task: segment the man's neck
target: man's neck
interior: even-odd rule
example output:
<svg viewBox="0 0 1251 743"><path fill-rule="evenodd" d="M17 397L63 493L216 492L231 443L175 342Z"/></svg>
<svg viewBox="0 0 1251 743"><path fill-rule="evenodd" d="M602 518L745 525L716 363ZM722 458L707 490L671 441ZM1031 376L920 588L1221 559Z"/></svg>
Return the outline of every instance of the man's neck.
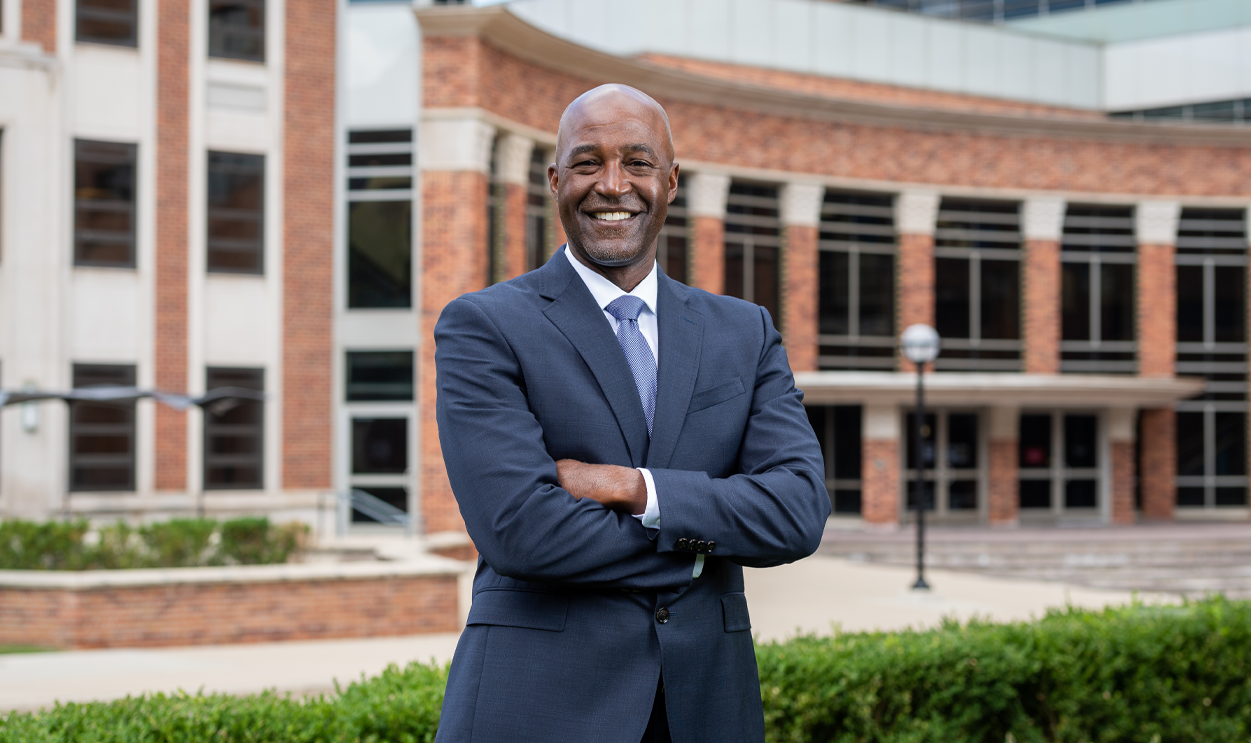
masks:
<svg viewBox="0 0 1251 743"><path fill-rule="evenodd" d="M601 266L585 258L581 252L570 247L569 251L571 256L580 263L621 289L625 292L629 293L643 281L650 273L655 262L655 249L650 250L634 262L621 266Z"/></svg>

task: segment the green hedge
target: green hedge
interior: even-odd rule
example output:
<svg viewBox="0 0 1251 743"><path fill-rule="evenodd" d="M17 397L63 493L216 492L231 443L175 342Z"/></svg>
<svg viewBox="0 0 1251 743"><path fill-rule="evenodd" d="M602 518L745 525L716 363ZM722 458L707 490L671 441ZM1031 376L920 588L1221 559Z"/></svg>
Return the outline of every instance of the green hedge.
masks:
<svg viewBox="0 0 1251 743"><path fill-rule="evenodd" d="M1251 728L1251 604L1216 598L1181 606L1120 608L1096 612L1069 609L1030 623L947 625L925 632L845 634L830 638L804 638L757 647L768 737L772 742L865 741L900 743L1112 742L1245 741ZM81 741L125 743L399 741L433 741L447 669L415 664L352 685L335 697L296 700L271 694L242 698L222 696L153 696L112 703L61 706L39 714L16 714L0 721L0 743Z"/></svg>
<svg viewBox="0 0 1251 743"><path fill-rule="evenodd" d="M0 520L0 570L69 570L174 567L245 564L268 564L285 562L302 546L308 531L305 525L297 523L274 525L267 518L247 517L224 521L208 519L175 519L134 527L120 521L93 530L87 520L38 522L19 520Z"/></svg>

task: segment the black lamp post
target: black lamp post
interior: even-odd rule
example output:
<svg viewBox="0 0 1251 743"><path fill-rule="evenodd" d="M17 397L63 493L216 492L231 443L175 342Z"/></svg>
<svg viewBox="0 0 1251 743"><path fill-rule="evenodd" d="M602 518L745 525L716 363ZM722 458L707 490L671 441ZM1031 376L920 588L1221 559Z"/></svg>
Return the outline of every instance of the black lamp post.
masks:
<svg viewBox="0 0 1251 743"><path fill-rule="evenodd" d="M924 474L925 467L922 449L922 429L925 415L923 378L924 366L938 358L941 340L933 327L923 324L915 324L908 327L901 336L901 349L904 356L917 366L917 386L916 407L912 437L912 449L915 460L916 474L916 490L915 505L917 512L917 579L913 586L913 590L928 590L929 586L924 577L924 548L926 493Z"/></svg>

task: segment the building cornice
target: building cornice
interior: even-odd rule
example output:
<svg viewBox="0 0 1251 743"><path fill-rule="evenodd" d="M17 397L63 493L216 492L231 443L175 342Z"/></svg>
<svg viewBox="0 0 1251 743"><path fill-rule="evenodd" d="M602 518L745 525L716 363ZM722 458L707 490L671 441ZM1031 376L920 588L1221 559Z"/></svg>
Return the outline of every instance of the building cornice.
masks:
<svg viewBox="0 0 1251 743"><path fill-rule="evenodd" d="M953 110L829 98L704 77L631 58L615 56L584 47L533 27L502 7L439 6L416 9L419 24L425 37L474 36L531 63L594 80L610 80L637 87L659 97L822 121L940 131L954 130L1011 136L1061 138L1156 144L1243 147L1251 146L1251 130L1235 127L1066 118L1058 116L1030 116Z"/></svg>

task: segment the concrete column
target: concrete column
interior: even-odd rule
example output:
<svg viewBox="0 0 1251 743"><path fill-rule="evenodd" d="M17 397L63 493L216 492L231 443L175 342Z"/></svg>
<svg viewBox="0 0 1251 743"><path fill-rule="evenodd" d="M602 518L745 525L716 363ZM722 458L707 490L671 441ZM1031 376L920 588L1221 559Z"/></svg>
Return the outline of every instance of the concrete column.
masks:
<svg viewBox="0 0 1251 743"><path fill-rule="evenodd" d="M490 162L494 128L478 119L431 119L424 121L419 161L422 167L422 236L419 371L420 460L419 481L422 514L427 532L464 532L464 526L448 481L439 443L435 410L436 395L433 330L444 306L463 293L484 288L487 264L487 206Z"/></svg>
<svg viewBox="0 0 1251 743"><path fill-rule="evenodd" d="M862 518L866 523L878 525L898 525L900 518L900 478L901 430L899 409L892 405L869 405L862 407Z"/></svg>
<svg viewBox="0 0 1251 743"><path fill-rule="evenodd" d="M915 323L935 324L935 287L934 234L940 197L935 192L905 192L898 195L895 202L895 225L898 236L897 279L897 295L898 332Z"/></svg>
<svg viewBox="0 0 1251 743"><path fill-rule="evenodd" d="M1137 338L1140 376L1169 377L1174 375L1176 330L1175 246L1181 206L1176 202L1142 202L1137 205L1135 222L1138 247L1137 308Z"/></svg>
<svg viewBox="0 0 1251 743"><path fill-rule="evenodd" d="M1041 197L1029 199L1022 204L1022 229L1025 253L1022 269L1023 297L1023 368L1026 373L1054 374L1059 372L1061 329L1061 273L1060 250L1065 203L1060 199Z"/></svg>
<svg viewBox="0 0 1251 743"><path fill-rule="evenodd" d="M497 224L502 230L502 236L493 236L497 256L495 281L505 281L527 272L526 227L526 211L528 196L530 158L535 144L532 139L509 133L500 138L495 151L497 177L504 190L504 205L502 219L497 218Z"/></svg>
<svg viewBox="0 0 1251 743"><path fill-rule="evenodd" d="M989 415L988 440L988 520L991 526L1016 526L1019 522L1019 492L1018 467L1019 408L1005 406L992 408Z"/></svg>
<svg viewBox="0 0 1251 743"><path fill-rule="evenodd" d="M1111 475L1110 487L1106 490L1110 495L1111 501L1107 511L1111 523L1121 525L1133 524L1135 520L1134 495L1134 449L1135 443L1134 408L1112 408L1107 414L1111 461L1108 470Z"/></svg>
<svg viewBox="0 0 1251 743"><path fill-rule="evenodd" d="M817 367L818 343L818 227L824 188L818 184L787 183L781 191L781 220L783 224L782 283L781 318L776 319L781 330L792 371L815 371Z"/></svg>
<svg viewBox="0 0 1251 743"><path fill-rule="evenodd" d="M690 285L720 295L724 289L724 223L730 178L726 175L711 173L696 173L689 179L688 196L688 212L691 218Z"/></svg>
<svg viewBox="0 0 1251 743"><path fill-rule="evenodd" d="M1176 412L1171 408L1142 410L1142 424L1141 459L1139 463L1139 476L1141 480L1142 504L1142 515L1145 519L1160 520L1173 520L1175 515L1176 495Z"/></svg>

